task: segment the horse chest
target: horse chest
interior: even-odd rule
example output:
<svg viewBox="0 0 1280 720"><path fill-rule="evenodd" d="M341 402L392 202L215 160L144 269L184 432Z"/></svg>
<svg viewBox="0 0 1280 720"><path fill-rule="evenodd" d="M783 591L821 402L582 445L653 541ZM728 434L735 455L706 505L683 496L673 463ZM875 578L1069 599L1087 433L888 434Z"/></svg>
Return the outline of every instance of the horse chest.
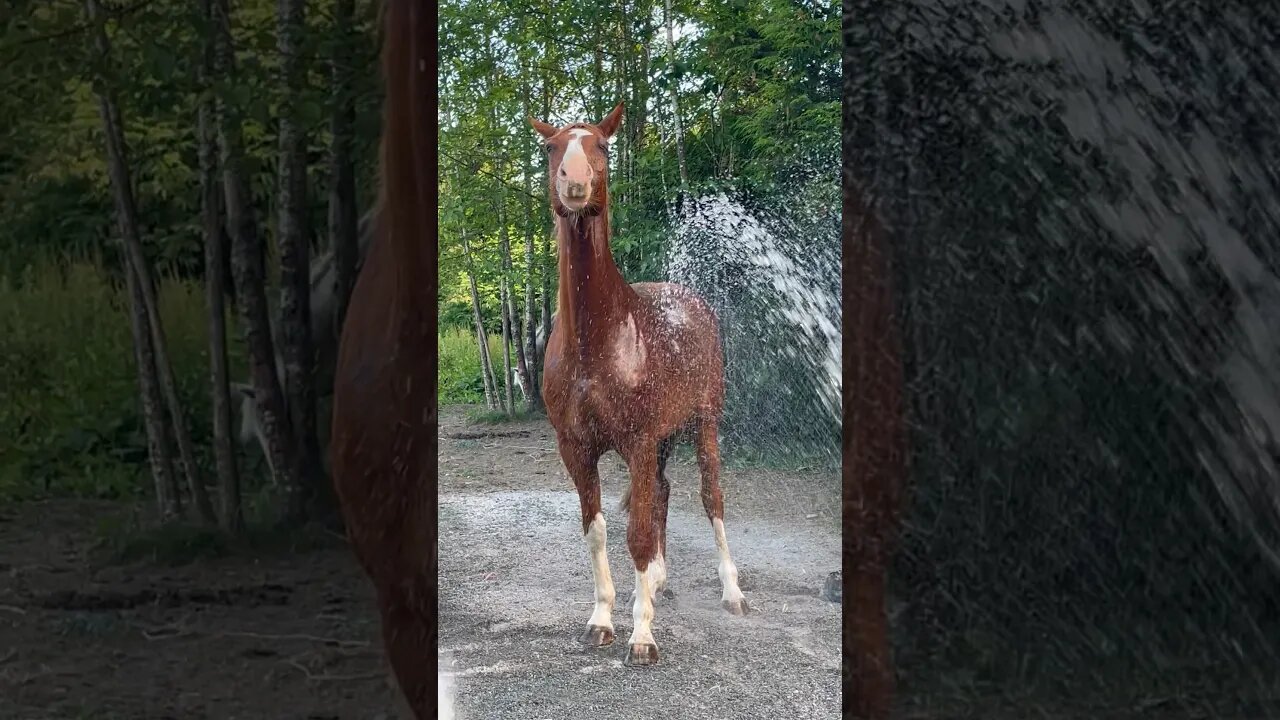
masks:
<svg viewBox="0 0 1280 720"><path fill-rule="evenodd" d="M630 313L609 332L603 334L588 353L589 363L557 363L548 366L548 374L562 375L565 403L564 423L583 435L608 435L635 422L634 414L642 409L644 388L649 369L649 351L642 331Z"/></svg>

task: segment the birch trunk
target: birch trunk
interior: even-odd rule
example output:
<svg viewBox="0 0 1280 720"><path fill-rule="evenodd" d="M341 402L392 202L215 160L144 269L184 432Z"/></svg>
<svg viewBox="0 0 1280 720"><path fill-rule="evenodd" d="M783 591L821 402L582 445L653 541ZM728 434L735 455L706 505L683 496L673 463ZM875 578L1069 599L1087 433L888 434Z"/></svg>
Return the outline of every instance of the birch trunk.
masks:
<svg viewBox="0 0 1280 720"><path fill-rule="evenodd" d="M219 518L222 529L236 536L244 530L240 483L232 439L232 422L226 326L225 288L228 271L225 248L226 240L221 214L220 187L218 180L215 107L211 95L201 101L198 114L199 150L203 228L205 247L205 280L206 306L210 348L210 386L213 427L213 445L219 492ZM211 36L205 35L201 69L201 85L204 90L211 87L214 69L214 49ZM207 24L213 20L211 0L202 0L202 16Z"/></svg>
<svg viewBox="0 0 1280 720"><path fill-rule="evenodd" d="M302 50L305 0L279 0L277 7L277 46L280 54L279 83L281 95L279 125L279 153L277 241L279 252L281 279L281 339L287 411L295 450L289 472L287 520L298 525L321 512L322 506L334 507L324 501L326 495L319 459L315 381L315 361L311 329L310 286L310 246L307 227L307 140L298 110L302 105L306 71Z"/></svg>
<svg viewBox="0 0 1280 720"><path fill-rule="evenodd" d="M244 165L240 109L220 97L217 104L218 131L227 223L232 242L232 273L249 355L251 378L270 465L276 484L288 481L278 475L292 467L294 448L285 405L284 393L277 375L269 312L264 282L265 272L264 247L252 209ZM215 21L213 31L215 47L215 75L223 79L232 78L235 71L228 0L214 0Z"/></svg>
<svg viewBox="0 0 1280 720"><path fill-rule="evenodd" d="M333 112L331 122L329 224L330 246L335 256L335 337L340 337L342 324L350 294L354 286L358 263L358 224L354 159L355 115L353 72L352 65L355 59L353 31L355 20L355 0L335 0L335 42L331 70Z"/></svg>
<svg viewBox="0 0 1280 720"><path fill-rule="evenodd" d="M674 75L677 66L674 33L674 23L671 0L664 0L664 17L670 64L673 75L669 88L669 94L671 103L680 180L680 189L682 193L686 191L689 184L679 103L678 80Z"/></svg>
<svg viewBox="0 0 1280 720"><path fill-rule="evenodd" d="M499 401L498 390L494 376L487 340L487 334L484 327L480 296L476 279L474 262L465 229L462 233L462 239L476 330L482 369L482 378L485 390L487 408L491 410L496 409Z"/></svg>
<svg viewBox="0 0 1280 720"><path fill-rule="evenodd" d="M144 304L160 387L166 400L188 489L201 521L212 525L215 521L212 506L198 473L191 441L167 350L167 342L159 314L156 287L142 247L137 218L137 209L133 195L122 121L110 81L110 46L98 0L86 0L86 8L93 28L100 66L94 82L106 141L109 171L115 199L118 223L126 253L126 264L135 275Z"/></svg>

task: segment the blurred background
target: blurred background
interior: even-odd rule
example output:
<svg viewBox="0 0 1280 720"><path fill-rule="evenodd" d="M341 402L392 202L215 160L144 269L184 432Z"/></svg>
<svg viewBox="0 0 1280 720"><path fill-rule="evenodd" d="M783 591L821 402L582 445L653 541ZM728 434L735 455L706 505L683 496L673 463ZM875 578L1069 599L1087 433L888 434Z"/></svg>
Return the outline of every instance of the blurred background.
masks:
<svg viewBox="0 0 1280 720"><path fill-rule="evenodd" d="M857 120L844 130L858 160L850 170L889 226L908 380L911 465L906 522L893 579L903 712L954 716L1197 717L1276 717L1280 482L1276 467L1280 419L1280 281L1275 12L1270 6L1231 2L875 2L845 2L846 97Z"/></svg>

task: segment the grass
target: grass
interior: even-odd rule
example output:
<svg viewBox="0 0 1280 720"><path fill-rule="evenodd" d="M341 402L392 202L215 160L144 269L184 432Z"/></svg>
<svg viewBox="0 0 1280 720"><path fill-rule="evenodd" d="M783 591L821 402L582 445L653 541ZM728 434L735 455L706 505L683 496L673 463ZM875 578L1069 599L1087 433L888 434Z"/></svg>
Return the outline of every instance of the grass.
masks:
<svg viewBox="0 0 1280 720"><path fill-rule="evenodd" d="M438 365L439 403L443 405L474 404L483 404L485 400L481 360L479 350L474 332L455 327L445 329L439 333ZM488 337L489 353L494 366L495 378L501 393L506 392L506 378L502 377L502 341L500 336L491 333Z"/></svg>
<svg viewBox="0 0 1280 720"><path fill-rule="evenodd" d="M127 291L112 281L101 263L91 258L45 262L32 267L18 283L0 279L0 436L7 441L0 444L0 501L54 494L109 498L131 498L149 493L148 447L141 415ZM196 282L168 277L159 279L158 298L173 370L202 469L210 469L207 373L207 325L202 287ZM234 374L244 374L237 336L229 339Z"/></svg>
<svg viewBox="0 0 1280 720"><path fill-rule="evenodd" d="M250 521L241 536L231 537L218 529L185 523L147 524L139 513L131 516L100 519L95 533L94 554L96 561L105 564L123 564L137 562L176 567L199 561L234 556L256 557L270 553L293 554L334 547L344 543L343 538L317 525L309 525L302 528L291 528L269 521Z"/></svg>

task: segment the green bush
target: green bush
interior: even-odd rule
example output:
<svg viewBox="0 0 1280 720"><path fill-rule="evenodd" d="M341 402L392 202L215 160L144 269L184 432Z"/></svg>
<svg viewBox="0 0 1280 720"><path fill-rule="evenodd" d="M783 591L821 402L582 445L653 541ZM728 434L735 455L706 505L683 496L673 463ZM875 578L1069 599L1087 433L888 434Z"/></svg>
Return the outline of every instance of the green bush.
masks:
<svg viewBox="0 0 1280 720"><path fill-rule="evenodd" d="M26 497L48 492L105 497L133 497L150 491L147 442L142 419L126 289L111 282L99 262L83 261L38 263L29 268L17 284L0 278L0 499ZM206 472L211 469L206 320L202 288L194 282L163 279L158 287L161 312L173 369L199 463ZM239 372L238 347L233 331L230 339L234 368Z"/></svg>

